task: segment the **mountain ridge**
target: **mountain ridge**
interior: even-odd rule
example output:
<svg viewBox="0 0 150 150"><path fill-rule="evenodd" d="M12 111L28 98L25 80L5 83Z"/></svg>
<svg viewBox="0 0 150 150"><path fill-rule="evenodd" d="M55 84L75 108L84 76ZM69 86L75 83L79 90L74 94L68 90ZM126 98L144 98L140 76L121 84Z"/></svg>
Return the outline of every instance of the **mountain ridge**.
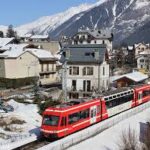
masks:
<svg viewBox="0 0 150 150"><path fill-rule="evenodd" d="M150 31L148 30L147 23L149 26L150 18L150 1L148 0L102 0L92 4L83 4L76 7L73 7L69 9L64 12L51 16L43 17L34 22L21 26L17 27L16 29L19 34L31 33L33 31L37 34L49 34L52 39L59 39L61 35L71 36L79 30L77 29L84 28L93 28L108 29L112 32L114 33L114 43L116 44L120 44L124 42L131 44L138 42L142 42L143 40L147 42L149 41L148 34L144 35L147 36L144 38L138 37L138 34L142 35L142 34L146 33L146 29L150 35ZM144 30L144 32L140 32L142 31L140 29Z"/></svg>

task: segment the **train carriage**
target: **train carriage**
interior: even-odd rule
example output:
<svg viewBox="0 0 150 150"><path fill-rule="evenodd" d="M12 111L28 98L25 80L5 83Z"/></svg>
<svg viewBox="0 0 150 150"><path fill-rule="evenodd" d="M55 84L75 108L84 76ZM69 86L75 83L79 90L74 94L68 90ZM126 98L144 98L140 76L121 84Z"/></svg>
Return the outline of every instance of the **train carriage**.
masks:
<svg viewBox="0 0 150 150"><path fill-rule="evenodd" d="M43 120L42 122L41 131L44 136L48 138L60 138L80 130L98 122L99 122L108 118L122 112L137 106L141 104L150 100L150 85L140 85L136 86L125 88L118 89L114 91L110 91L97 96L96 98L82 99L72 100L66 103L59 105L55 107L51 107L46 109L43 114Z"/></svg>
<svg viewBox="0 0 150 150"><path fill-rule="evenodd" d="M65 104L59 105L54 108L49 108L45 110L43 114L43 118L41 130L44 134L44 136L48 137L57 138L62 137L82 129L95 123L99 121L108 117L106 111L106 109L104 109L105 103L104 101L100 101L100 99L96 98L98 99L85 99L73 100Z"/></svg>
<svg viewBox="0 0 150 150"><path fill-rule="evenodd" d="M117 91L110 92L105 93L103 98L106 103L107 112L109 117L113 116L117 114L126 110L130 109L135 106L134 90L131 88L122 88L124 89L115 90Z"/></svg>

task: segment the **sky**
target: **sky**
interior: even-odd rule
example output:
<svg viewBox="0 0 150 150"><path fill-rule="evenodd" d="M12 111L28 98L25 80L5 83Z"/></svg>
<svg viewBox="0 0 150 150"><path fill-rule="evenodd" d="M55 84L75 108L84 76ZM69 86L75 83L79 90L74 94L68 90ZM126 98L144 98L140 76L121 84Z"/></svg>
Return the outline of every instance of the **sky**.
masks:
<svg viewBox="0 0 150 150"><path fill-rule="evenodd" d="M62 12L71 7L81 5L79 4L86 3L93 3L97 1L98 0L0 0L1 5L0 12L0 25L8 25L12 24L14 27L31 22L41 17L45 16L49 16L57 13Z"/></svg>

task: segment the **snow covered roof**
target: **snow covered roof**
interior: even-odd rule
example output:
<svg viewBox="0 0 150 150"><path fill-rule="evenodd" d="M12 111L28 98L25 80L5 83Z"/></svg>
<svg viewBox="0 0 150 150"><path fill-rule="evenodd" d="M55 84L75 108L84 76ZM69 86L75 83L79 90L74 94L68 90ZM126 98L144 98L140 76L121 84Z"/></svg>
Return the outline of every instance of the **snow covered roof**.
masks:
<svg viewBox="0 0 150 150"><path fill-rule="evenodd" d="M25 35L20 35L21 38L29 38L33 35L31 34L23 34Z"/></svg>
<svg viewBox="0 0 150 150"><path fill-rule="evenodd" d="M4 50L17 49L22 49L27 47L28 46L30 45L28 44L8 44L0 48L0 50Z"/></svg>
<svg viewBox="0 0 150 150"><path fill-rule="evenodd" d="M148 75L146 75L140 72L135 71L135 72L130 73L119 76L111 80L115 81L125 77L129 79L134 81L135 82L139 82L144 80L148 78Z"/></svg>
<svg viewBox="0 0 150 150"><path fill-rule="evenodd" d="M139 44L134 44L135 48L140 47L138 46L142 45L146 47L149 45L142 43L137 43Z"/></svg>
<svg viewBox="0 0 150 150"><path fill-rule="evenodd" d="M0 55L1 58L16 58L23 54L23 53L28 52L32 53L32 54L40 59L58 59L56 58L48 51L41 49L39 49L25 48L29 45L27 44L17 44L19 45L15 44L10 44L8 45L7 46L8 50L7 50L1 54Z"/></svg>
<svg viewBox="0 0 150 150"><path fill-rule="evenodd" d="M24 48L29 45L27 44L10 44L4 47L8 49L7 50L1 54L0 55L1 58L16 58L21 55L21 54L25 52L25 49Z"/></svg>
<svg viewBox="0 0 150 150"><path fill-rule="evenodd" d="M49 37L49 35L34 35L29 38L33 39L48 39Z"/></svg>
<svg viewBox="0 0 150 150"><path fill-rule="evenodd" d="M128 50L133 50L133 46L128 46Z"/></svg>
<svg viewBox="0 0 150 150"><path fill-rule="evenodd" d="M58 59L54 57L51 53L52 52L50 52L46 50L41 49L37 49L27 48L26 51L30 52L40 59Z"/></svg>
<svg viewBox="0 0 150 150"><path fill-rule="evenodd" d="M13 38L0 38L0 47L4 46L8 44L15 39Z"/></svg>

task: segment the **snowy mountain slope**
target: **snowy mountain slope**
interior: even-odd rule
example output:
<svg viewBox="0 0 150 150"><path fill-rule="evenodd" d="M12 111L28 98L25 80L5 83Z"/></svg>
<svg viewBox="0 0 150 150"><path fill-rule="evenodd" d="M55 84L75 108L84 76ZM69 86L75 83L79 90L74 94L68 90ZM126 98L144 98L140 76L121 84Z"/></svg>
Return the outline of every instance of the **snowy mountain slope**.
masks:
<svg viewBox="0 0 150 150"><path fill-rule="evenodd" d="M69 36L75 33L79 28L84 27L89 27L87 28L93 27L104 28L109 28L114 33L115 39L113 40L120 42L132 34L138 32L139 27L140 28L148 22L150 21L150 8L149 10L150 5L150 1L146 0L145 1L139 0L123 0L125 1L119 0L109 0L85 12L83 12L82 17L81 16L79 20L75 19L81 14L78 14L74 16L55 30L51 32L49 32L51 36L56 38L61 34L65 34ZM70 25L67 27L66 29L66 25Z"/></svg>
<svg viewBox="0 0 150 150"><path fill-rule="evenodd" d="M41 33L46 34L51 31L54 30L63 23L69 19L73 16L79 13L87 10L92 7L90 4L83 4L76 7L73 7L69 9L64 12L54 15L50 16L46 16L39 19L33 22L16 28L16 30L17 30L19 34L23 34L34 31L34 32L38 32Z"/></svg>
<svg viewBox="0 0 150 150"><path fill-rule="evenodd" d="M133 45L133 42L138 42L149 41L148 34L149 36L150 32L147 27L150 21L150 1L148 0L99 0L97 3L93 4L83 4L76 7L73 7L69 9L64 12L51 16L43 17L33 22L16 28L17 31L19 35L21 34L30 33L33 31L37 34L49 34L52 39L57 39L62 35L70 36L74 34L81 28L91 28L110 29L114 34L114 43L116 44L124 42L128 42ZM140 34L142 34L147 33L144 38L139 37L139 32L141 32L141 29L145 31Z"/></svg>

